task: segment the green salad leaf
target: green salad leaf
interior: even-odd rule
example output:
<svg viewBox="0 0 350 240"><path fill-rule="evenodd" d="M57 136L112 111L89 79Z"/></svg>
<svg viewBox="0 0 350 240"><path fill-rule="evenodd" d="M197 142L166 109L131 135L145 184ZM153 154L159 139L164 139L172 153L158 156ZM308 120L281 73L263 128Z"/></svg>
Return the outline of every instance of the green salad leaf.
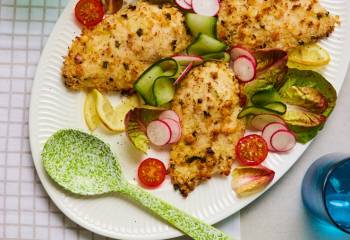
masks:
<svg viewBox="0 0 350 240"><path fill-rule="evenodd" d="M282 99L290 104L296 105L304 107L309 106L311 110L316 112L323 108L325 110L321 113L326 117L330 115L335 106L337 97L336 91L332 85L320 74L311 70L307 70L289 69L286 76L286 80L284 84L279 91ZM306 92L308 96L304 96ZM310 88L315 89L310 91ZM316 101L321 101L317 104Z"/></svg>
<svg viewBox="0 0 350 240"><path fill-rule="evenodd" d="M277 62L268 69L267 70L262 72L258 72L255 81L263 80L274 86L278 89L283 85L285 79L285 75L286 75L288 71L288 67L286 65L287 61L287 57Z"/></svg>
<svg viewBox="0 0 350 240"><path fill-rule="evenodd" d="M289 104L293 104L307 109L312 112L318 113L322 113L327 109L328 105L327 99L324 96L318 89L311 87L306 87L292 86L287 89L281 93L281 96L285 102Z"/></svg>
<svg viewBox="0 0 350 240"><path fill-rule="evenodd" d="M283 118L287 124L295 126L304 127L316 127L321 125L325 122L326 118L325 116L302 109L296 109L294 110L288 110L283 116Z"/></svg>
<svg viewBox="0 0 350 240"><path fill-rule="evenodd" d="M273 87L278 90L284 83L285 79L285 75L287 74L288 70L287 63L288 57L286 52L282 50L278 49L266 49L262 50L257 50L254 55L257 61L257 74L256 79L252 81L247 83L244 87L244 92L249 100L256 92L260 91Z"/></svg>
<svg viewBox="0 0 350 240"><path fill-rule="evenodd" d="M272 56L276 59L281 56L283 60L278 60L278 64L271 62L269 57L263 58L261 52L259 62L263 67L259 67L263 70L263 74L255 80L246 84L243 88L247 98L247 103L245 108L241 111L240 116L247 116L265 113L269 102L279 102L284 104L287 108L286 112L281 116L288 125L289 129L294 132L298 142L305 143L314 138L323 127L327 118L331 113L335 106L337 97L336 91L332 85L320 74L311 70L307 70L289 69L285 72L280 70L285 68L285 60L282 52L277 52L273 53L263 52L268 56Z"/></svg>
<svg viewBox="0 0 350 240"><path fill-rule="evenodd" d="M289 130L291 130L295 135L298 142L302 143L306 143L315 138L319 130L321 130L323 126L311 127L303 127L291 125L288 125Z"/></svg>
<svg viewBox="0 0 350 240"><path fill-rule="evenodd" d="M320 74L311 70L307 70L289 69L284 85L279 89L279 93L283 101L289 105L286 113L282 116L290 128L296 135L298 142L305 143L316 137L318 131L322 129L327 118L331 113L335 106L337 97L336 91L332 85Z"/></svg>

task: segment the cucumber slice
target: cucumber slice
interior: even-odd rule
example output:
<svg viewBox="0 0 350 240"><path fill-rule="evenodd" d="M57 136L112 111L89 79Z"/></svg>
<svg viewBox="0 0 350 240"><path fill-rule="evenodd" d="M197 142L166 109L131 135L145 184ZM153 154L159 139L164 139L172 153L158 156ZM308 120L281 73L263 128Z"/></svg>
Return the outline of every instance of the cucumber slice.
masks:
<svg viewBox="0 0 350 240"><path fill-rule="evenodd" d="M280 102L281 100L281 99L278 93L275 88L271 85L266 88L263 90L255 92L251 98L251 102L255 105L260 106L264 106L270 103L275 102Z"/></svg>
<svg viewBox="0 0 350 240"><path fill-rule="evenodd" d="M160 66L156 65L157 66L154 66L143 74L136 83L135 82L134 88L141 96L145 101L145 102L149 104L154 105L156 104L155 96L153 94L152 87L154 82L156 78L162 74L163 72L162 68Z"/></svg>
<svg viewBox="0 0 350 240"><path fill-rule="evenodd" d="M285 104L281 102L274 102L270 103L264 106L264 108L277 112L279 114L284 114L286 112L287 108L286 104Z"/></svg>
<svg viewBox="0 0 350 240"><path fill-rule="evenodd" d="M156 103L159 107L160 106L171 101L173 98L175 94L175 88L172 80L171 80L167 77L160 77L156 79L153 85L153 94L155 97Z"/></svg>
<svg viewBox="0 0 350 240"><path fill-rule="evenodd" d="M200 56L195 56L183 55L179 54L181 55L176 55L171 58L175 59L180 67L183 66L188 66L191 62L195 64L196 65L203 63L203 58Z"/></svg>
<svg viewBox="0 0 350 240"><path fill-rule="evenodd" d="M226 62L230 61L230 55L228 53L224 52L215 52L217 53L212 53L203 55L202 57L204 61L219 60L225 61Z"/></svg>
<svg viewBox="0 0 350 240"><path fill-rule="evenodd" d="M161 60L159 60L157 65L158 65L162 68L163 72L162 76L172 77L177 74L179 69L178 64L176 60L172 58L165 58Z"/></svg>
<svg viewBox="0 0 350 240"><path fill-rule="evenodd" d="M249 106L251 107L246 107L238 114L237 118L240 119L247 116L251 115L268 114L280 114L280 113L271 109L263 108L265 107L261 107Z"/></svg>
<svg viewBox="0 0 350 240"><path fill-rule="evenodd" d="M226 50L227 46L223 43L216 39L202 33L199 33L198 35L188 48L186 50L188 54L198 55L202 56L211 53L215 53L220 52Z"/></svg>
<svg viewBox="0 0 350 240"><path fill-rule="evenodd" d="M187 13L185 17L185 20L187 25L190 30L191 34L195 37L200 33L206 34L207 35L213 38L216 38L216 28L217 18L210 16L205 16L197 14L191 13Z"/></svg>
<svg viewBox="0 0 350 240"><path fill-rule="evenodd" d="M178 72L179 68L177 63L174 59L170 58L164 58L150 66L139 78L134 84L134 89L137 91L147 104L153 105L153 106L157 104L156 99L153 93L153 85L156 79L160 77L165 76L170 78L175 76Z"/></svg>

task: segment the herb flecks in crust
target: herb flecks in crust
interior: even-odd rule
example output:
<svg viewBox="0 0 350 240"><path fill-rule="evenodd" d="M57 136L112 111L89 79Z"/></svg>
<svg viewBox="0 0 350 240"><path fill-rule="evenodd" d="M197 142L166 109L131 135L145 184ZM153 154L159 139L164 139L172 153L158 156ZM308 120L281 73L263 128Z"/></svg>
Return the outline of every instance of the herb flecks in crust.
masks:
<svg viewBox="0 0 350 240"><path fill-rule="evenodd" d="M227 63L222 63L208 62L201 66L194 68L181 83L176 93L173 104L173 110L177 112L181 120L182 134L180 141L172 146L169 172L175 189L179 189L183 196L187 196L199 184L217 174L228 175L235 157L233 149L237 142L243 135L245 128L245 124L244 120L238 120L237 115L240 110L239 103L239 90L238 81L234 78L233 73L229 68Z"/></svg>
<svg viewBox="0 0 350 240"><path fill-rule="evenodd" d="M64 65L62 73L65 79L65 84L69 89L78 90L89 88L94 88L105 91L114 91L128 89L132 88L133 84L144 70L161 58L171 56L184 50L191 43L191 36L187 34L184 24L184 17L181 11L169 4L164 4L161 9L157 6L144 1L139 1L133 6L126 6L114 15L106 16L104 20L92 29L84 29L81 35L74 40L64 61ZM114 81L108 81L111 77Z"/></svg>
<svg viewBox="0 0 350 240"><path fill-rule="evenodd" d="M220 10L218 14L218 36L229 45L242 44L254 49L259 48L278 48L287 49L314 42L322 38L327 37L332 33L335 27L339 22L339 17L330 15L327 10L320 5L318 0L267 0L263 1L251 0L222 0L220 3Z"/></svg>

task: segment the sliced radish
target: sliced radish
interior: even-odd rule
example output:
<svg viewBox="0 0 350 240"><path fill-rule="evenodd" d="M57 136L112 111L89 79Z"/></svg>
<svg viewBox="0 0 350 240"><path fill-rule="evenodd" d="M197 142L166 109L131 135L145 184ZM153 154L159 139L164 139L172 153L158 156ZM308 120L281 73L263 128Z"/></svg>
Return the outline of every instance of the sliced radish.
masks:
<svg viewBox="0 0 350 240"><path fill-rule="evenodd" d="M192 8L193 7L184 0L175 0L175 3L181 8L185 10L191 10Z"/></svg>
<svg viewBox="0 0 350 240"><path fill-rule="evenodd" d="M272 136L270 142L271 146L277 151L280 152L285 152L291 150L296 144L296 139L293 133L288 130L277 130Z"/></svg>
<svg viewBox="0 0 350 240"><path fill-rule="evenodd" d="M166 123L167 123L171 130L171 134L172 133L170 141L168 143L170 144L175 143L180 140L181 134L181 128L180 124L176 121L172 119L168 118L164 118L161 120L165 122Z"/></svg>
<svg viewBox="0 0 350 240"><path fill-rule="evenodd" d="M180 119L178 115L175 111L171 110L167 110L165 111L164 111L160 114L158 118L161 120L166 119L172 119L179 123L180 121Z"/></svg>
<svg viewBox="0 0 350 240"><path fill-rule="evenodd" d="M275 151L271 144L271 138L274 133L280 130L288 130L287 126L281 123L273 122L275 123L271 123L265 126L262 132L262 136L266 142L270 151Z"/></svg>
<svg viewBox="0 0 350 240"><path fill-rule="evenodd" d="M162 146L168 143L171 139L172 135L171 130L168 124L161 120L155 120L151 122L150 122L147 127L147 135L151 143L152 143L157 146Z"/></svg>
<svg viewBox="0 0 350 240"><path fill-rule="evenodd" d="M241 56L234 60L233 63L233 70L235 74L235 75L240 81L244 82L248 82L254 79L256 74L256 67L251 59L246 56Z"/></svg>
<svg viewBox="0 0 350 240"><path fill-rule="evenodd" d="M208 16L213 16L217 15L218 11L219 11L220 5L218 0L192 0L192 7L194 12L201 15Z"/></svg>
<svg viewBox="0 0 350 240"><path fill-rule="evenodd" d="M192 0L185 0L185 1L188 5L192 6Z"/></svg>
<svg viewBox="0 0 350 240"><path fill-rule="evenodd" d="M262 131L266 125L267 125L274 122L281 123L285 125L287 125L286 124L283 119L279 116L274 114L261 114L254 116L251 121L251 126L257 130Z"/></svg>
<svg viewBox="0 0 350 240"><path fill-rule="evenodd" d="M179 83L187 74L189 72L193 65L192 61L191 63L187 65L187 66L180 75L175 81L173 84L175 85Z"/></svg>
<svg viewBox="0 0 350 240"><path fill-rule="evenodd" d="M180 65L187 65L192 62L199 63L203 62L203 58L199 56L183 55L176 55L171 58L175 59Z"/></svg>
<svg viewBox="0 0 350 240"><path fill-rule="evenodd" d="M253 63L255 67L257 64L256 60L254 56L249 49L246 48L239 45L232 47L230 54L233 61L242 56L245 56L249 58Z"/></svg>

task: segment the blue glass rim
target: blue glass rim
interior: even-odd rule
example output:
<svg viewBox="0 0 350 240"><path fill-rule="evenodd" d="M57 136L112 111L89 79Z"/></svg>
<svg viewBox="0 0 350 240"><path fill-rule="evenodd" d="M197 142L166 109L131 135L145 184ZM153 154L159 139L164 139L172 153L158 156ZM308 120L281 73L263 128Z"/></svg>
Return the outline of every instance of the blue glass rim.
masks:
<svg viewBox="0 0 350 240"><path fill-rule="evenodd" d="M329 212L328 209L326 202L326 198L325 194L326 190L326 187L329 181L329 179L332 174L335 170L336 169L344 164L349 161L350 161L350 157L348 157L335 164L329 170L325 178L322 189L322 198L325 209L327 214L329 218L336 227L342 231L348 234L350 234L350 231L347 230L341 227L333 218Z"/></svg>

